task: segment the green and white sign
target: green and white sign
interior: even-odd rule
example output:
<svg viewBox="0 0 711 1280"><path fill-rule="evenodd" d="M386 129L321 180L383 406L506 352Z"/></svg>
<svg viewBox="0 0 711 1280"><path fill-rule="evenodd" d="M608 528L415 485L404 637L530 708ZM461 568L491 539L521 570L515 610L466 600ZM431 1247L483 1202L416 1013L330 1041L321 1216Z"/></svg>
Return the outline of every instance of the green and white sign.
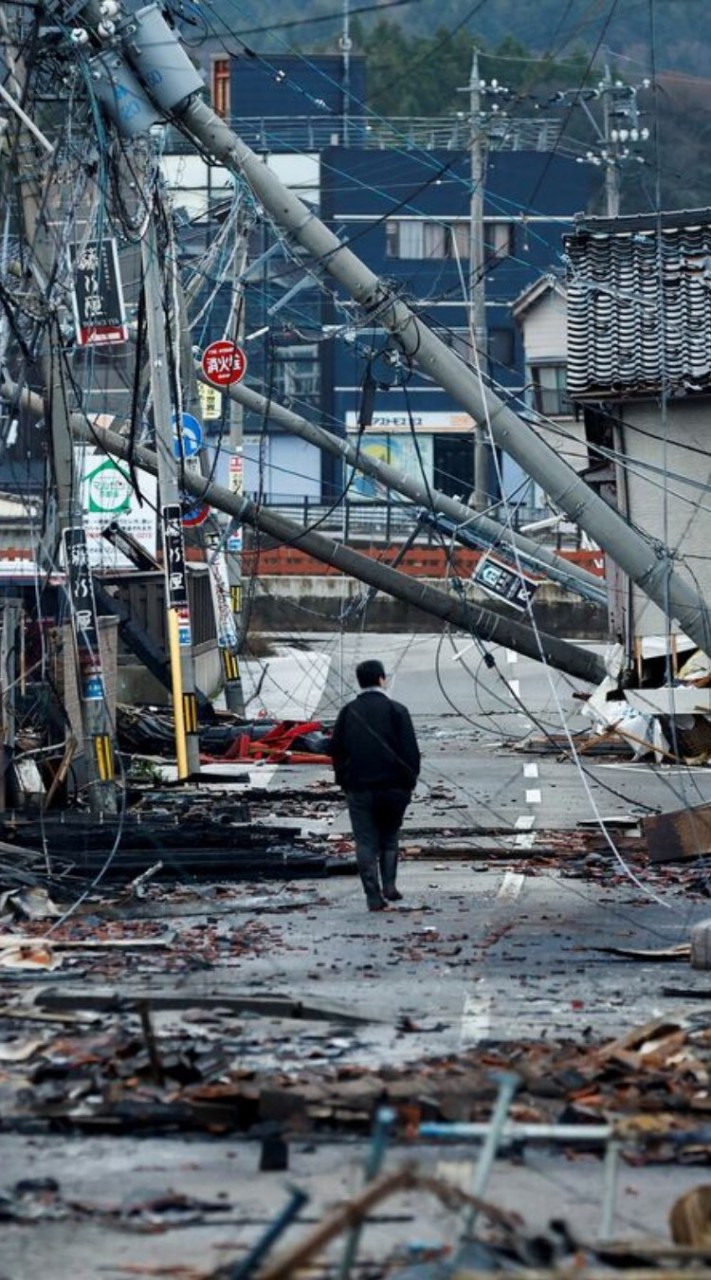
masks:
<svg viewBox="0 0 711 1280"><path fill-rule="evenodd" d="M132 536L152 555L156 555L156 521L157 483L154 477L140 470L135 473L136 489L127 467L118 465L96 448L85 446L76 449L77 472L82 478L82 503L90 564L92 568L120 569L133 567L131 561L103 536L104 530L114 522Z"/></svg>
<svg viewBox="0 0 711 1280"><path fill-rule="evenodd" d="M129 476L121 470L119 466L110 460L105 460L94 470L87 473L84 479L86 490L86 514L101 514L114 518L127 514L131 509L131 501L133 490Z"/></svg>

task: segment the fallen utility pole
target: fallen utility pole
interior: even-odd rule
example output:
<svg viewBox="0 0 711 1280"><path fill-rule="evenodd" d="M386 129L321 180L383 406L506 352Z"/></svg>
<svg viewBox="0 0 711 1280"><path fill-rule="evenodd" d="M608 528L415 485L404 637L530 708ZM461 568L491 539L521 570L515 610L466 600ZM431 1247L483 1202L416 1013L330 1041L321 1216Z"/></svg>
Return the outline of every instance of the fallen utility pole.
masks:
<svg viewBox="0 0 711 1280"><path fill-rule="evenodd" d="M446 622L483 641L502 645L593 684L600 684L607 671L602 659L578 646L466 601L423 583L311 530L304 530L301 526L206 479L198 473L185 471L183 482L184 490L242 523L261 530L281 542L299 547L319 561L329 564L340 571ZM132 463L157 476L157 458L154 451L142 445L131 445L128 439L112 430L94 425L83 415L74 412L71 416L71 430L78 439L92 443L110 455ZM0 383L0 395L39 417L43 411L41 398L27 389L20 389L5 376Z"/></svg>
<svg viewBox="0 0 711 1280"><path fill-rule="evenodd" d="M118 121L118 97L123 73L130 75L143 97L146 123L135 130L148 129L152 110L178 126L200 150L247 183L277 224L310 255L316 265L339 282L362 308L366 323L387 329L401 354L445 389L478 422L484 422L497 445L507 451L548 494L553 504L584 529L669 618L674 618L701 649L711 652L711 616L703 597L672 568L672 553L661 542L639 533L487 387L447 345L314 214L198 95L203 85L188 54L156 4L126 16L120 12L108 31L102 26L99 0L88 0L81 11L95 45L106 47L107 39L115 59L110 75L115 94L104 98L104 108Z"/></svg>
<svg viewBox="0 0 711 1280"><path fill-rule="evenodd" d="M312 530L304 530L301 526L222 487L206 480L197 473L185 472L183 489L203 501L253 528L257 528L283 543L298 546L318 560L451 624L483 641L503 645L590 683L599 684L606 674L602 659L570 643L527 626L518 621L454 597L335 542ZM157 460L154 451L142 446L131 447L125 438L105 428L98 429L74 413L71 427L79 438L90 441L112 455L125 460L131 457L136 465L157 475Z"/></svg>
<svg viewBox="0 0 711 1280"><path fill-rule="evenodd" d="M485 548L500 546L508 557L544 574L564 588L596 603L605 604L607 600L606 586L602 580L574 563L569 562L525 535L510 532L498 522L399 470L354 446L346 439L321 428L241 383L223 389L234 400L263 417L267 417L291 433L342 459L354 469L372 477L389 489L397 491L428 510L441 512L451 518L457 526L452 534L457 540L459 527L464 531L461 539L469 545L472 539ZM198 372L198 378L207 383L205 375Z"/></svg>

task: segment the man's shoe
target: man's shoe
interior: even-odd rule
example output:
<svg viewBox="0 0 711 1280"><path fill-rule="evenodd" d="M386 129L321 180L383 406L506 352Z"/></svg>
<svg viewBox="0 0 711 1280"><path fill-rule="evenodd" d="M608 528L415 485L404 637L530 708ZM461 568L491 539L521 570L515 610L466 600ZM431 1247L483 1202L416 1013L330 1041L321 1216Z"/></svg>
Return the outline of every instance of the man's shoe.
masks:
<svg viewBox="0 0 711 1280"><path fill-rule="evenodd" d="M372 912L381 911L385 910L387 906L385 899L381 899L376 901L368 903L368 910Z"/></svg>
<svg viewBox="0 0 711 1280"><path fill-rule="evenodd" d="M403 899L403 895L397 888L394 887L383 891L383 895L386 900L390 902L399 901Z"/></svg>

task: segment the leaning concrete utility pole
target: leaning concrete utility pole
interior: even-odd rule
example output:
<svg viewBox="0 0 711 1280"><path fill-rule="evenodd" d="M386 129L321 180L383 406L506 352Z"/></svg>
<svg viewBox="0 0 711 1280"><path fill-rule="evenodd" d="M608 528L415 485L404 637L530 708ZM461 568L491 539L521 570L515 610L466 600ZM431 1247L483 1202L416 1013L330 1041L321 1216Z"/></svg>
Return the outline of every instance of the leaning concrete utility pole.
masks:
<svg viewBox="0 0 711 1280"><path fill-rule="evenodd" d="M305 530L293 522L201 477L198 472L186 472L184 478L185 491L253 528L257 528L280 541L296 546L323 562L378 589L439 618L484 641L504 645L591 683L599 683L606 673L602 658L572 644L476 605L468 603L406 575L311 530ZM112 456L128 459L154 475L159 471L156 453L144 446L131 446L129 441L112 430L99 428L74 413L71 426L78 438L90 440Z"/></svg>
<svg viewBox="0 0 711 1280"><path fill-rule="evenodd" d="M543 574L565 589L573 591L588 600L604 605L608 599L606 585L600 578L524 535L510 531L498 522L480 513L475 513L465 504L400 471L352 445L347 439L321 428L241 382L225 389L232 400L238 402L246 408L277 423L280 427L343 460L356 470L373 478L386 488L401 493L429 511L439 512L449 517L457 526L453 535L456 540L460 527L467 535L466 546L474 539L483 548L499 547L515 565L518 560L526 567ZM198 372L198 377L204 380L204 375Z"/></svg>
<svg viewBox="0 0 711 1280"><path fill-rule="evenodd" d="M440 385L477 421L486 420L495 441L544 489L553 505L588 533L666 615L677 620L684 632L703 650L711 653L711 616L702 595L673 568L672 553L659 542L637 531L586 484L584 480L469 369L458 356L419 319L412 309L352 253L314 214L199 97L174 102L174 111L183 131L222 165L245 180L279 226L309 253L317 264L344 287L360 305L368 325L379 324L393 335L403 354Z"/></svg>

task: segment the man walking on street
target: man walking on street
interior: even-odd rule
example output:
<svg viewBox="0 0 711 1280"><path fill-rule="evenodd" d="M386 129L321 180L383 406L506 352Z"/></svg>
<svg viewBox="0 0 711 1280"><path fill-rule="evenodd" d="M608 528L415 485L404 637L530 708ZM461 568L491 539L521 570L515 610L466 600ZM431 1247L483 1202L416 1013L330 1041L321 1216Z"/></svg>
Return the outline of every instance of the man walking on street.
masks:
<svg viewBox="0 0 711 1280"><path fill-rule="evenodd" d="M419 774L420 754L410 714L405 706L389 698L385 691L386 673L380 660L365 660L355 670L361 693L340 711L333 729L331 751L336 781L345 791L356 848L356 859L369 910L380 911L390 902L401 900L396 884L398 858L398 833Z"/></svg>

